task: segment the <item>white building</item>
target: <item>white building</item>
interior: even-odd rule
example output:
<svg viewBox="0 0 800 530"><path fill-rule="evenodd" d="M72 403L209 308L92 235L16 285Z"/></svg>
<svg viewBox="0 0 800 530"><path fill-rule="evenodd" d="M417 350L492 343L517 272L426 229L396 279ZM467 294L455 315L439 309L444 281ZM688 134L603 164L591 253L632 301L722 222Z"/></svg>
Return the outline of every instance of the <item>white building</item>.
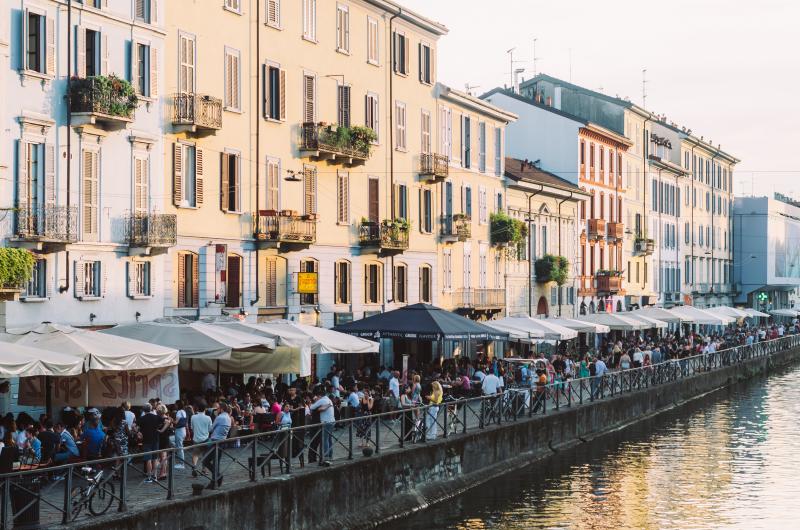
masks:
<svg viewBox="0 0 800 530"><path fill-rule="evenodd" d="M17 301L6 303L3 326L12 327L52 320L78 325L105 325L157 318L163 314L162 290L154 287L162 269L160 254L175 241L174 216L163 216L163 174L158 69L164 34L156 11L134 9L141 3L119 0L96 2L72 2L71 11L64 2L52 0L3 1L0 37L8 46L0 44L2 118L0 149L0 178L0 199L0 207L7 212L0 224L2 245L31 249L38 257L33 278ZM139 102L120 91L126 88L110 76L130 81Z"/></svg>

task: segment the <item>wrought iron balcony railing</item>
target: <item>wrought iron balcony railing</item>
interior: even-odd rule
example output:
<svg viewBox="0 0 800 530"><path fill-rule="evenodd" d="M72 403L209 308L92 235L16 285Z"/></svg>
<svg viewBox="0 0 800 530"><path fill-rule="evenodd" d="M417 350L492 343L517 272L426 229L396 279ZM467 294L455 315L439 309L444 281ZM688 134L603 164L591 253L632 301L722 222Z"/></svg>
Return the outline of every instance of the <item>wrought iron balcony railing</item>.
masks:
<svg viewBox="0 0 800 530"><path fill-rule="evenodd" d="M177 231L177 218L175 214L146 213L136 213L128 216L126 222L126 240L129 246L134 247L170 247L176 245Z"/></svg>
<svg viewBox="0 0 800 530"><path fill-rule="evenodd" d="M321 123L306 122L301 125L300 151L307 155L348 164L360 164L370 158L371 148L370 142L354 133L354 129Z"/></svg>
<svg viewBox="0 0 800 530"><path fill-rule="evenodd" d="M409 245L409 227L398 223L387 221L380 223L365 221L360 225L359 236L361 246L376 248L382 251L402 251L408 249Z"/></svg>
<svg viewBox="0 0 800 530"><path fill-rule="evenodd" d="M78 206L65 206L47 205L31 207L25 206L17 209L15 234L17 238L22 240L46 242L67 243L76 242L78 238Z"/></svg>
<svg viewBox="0 0 800 530"><path fill-rule="evenodd" d="M486 310L502 310L505 306L505 290L501 289L479 288L464 288L455 290L452 300L454 308L459 309Z"/></svg>
<svg viewBox="0 0 800 530"><path fill-rule="evenodd" d="M279 212L275 210L260 210L254 217L254 237L259 241L275 243L303 244L308 245L315 243L316 239L316 216L298 215L289 211Z"/></svg>
<svg viewBox="0 0 800 530"><path fill-rule="evenodd" d="M444 240L450 242L459 241L463 242L468 240L471 236L471 218L463 214L456 214L452 215L443 215L441 218L441 235Z"/></svg>
<svg viewBox="0 0 800 530"><path fill-rule="evenodd" d="M191 126L198 129L213 130L217 130L222 128L222 119L223 109L222 100L208 95L198 94L184 94L182 93L173 95L173 104L172 121L173 125L178 125Z"/></svg>
<svg viewBox="0 0 800 530"><path fill-rule="evenodd" d="M70 110L73 115L86 115L102 121L119 122L129 122L133 120L138 100L136 95L125 90L130 85L125 81L112 76L98 76L85 78L74 78L69 81L69 102Z"/></svg>
<svg viewBox="0 0 800 530"><path fill-rule="evenodd" d="M429 153L423 153L420 157L420 175L432 178L433 180L447 178L449 174L449 159L446 155L442 155Z"/></svg>

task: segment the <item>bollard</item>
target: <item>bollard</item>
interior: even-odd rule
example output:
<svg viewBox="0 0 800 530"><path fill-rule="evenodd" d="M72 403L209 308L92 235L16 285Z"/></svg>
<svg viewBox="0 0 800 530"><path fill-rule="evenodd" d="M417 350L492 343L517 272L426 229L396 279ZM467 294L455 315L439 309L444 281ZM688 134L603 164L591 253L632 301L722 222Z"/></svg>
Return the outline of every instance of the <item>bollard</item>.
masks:
<svg viewBox="0 0 800 530"><path fill-rule="evenodd" d="M375 423L376 431L376 446L375 453L378 454L380 453L380 418L378 418Z"/></svg>

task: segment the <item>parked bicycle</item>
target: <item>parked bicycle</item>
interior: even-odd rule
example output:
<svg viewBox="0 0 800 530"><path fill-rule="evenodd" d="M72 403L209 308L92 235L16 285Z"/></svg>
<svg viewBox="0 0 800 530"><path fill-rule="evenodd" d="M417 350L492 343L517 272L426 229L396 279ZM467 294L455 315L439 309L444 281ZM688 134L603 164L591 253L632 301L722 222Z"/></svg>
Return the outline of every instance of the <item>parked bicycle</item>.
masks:
<svg viewBox="0 0 800 530"><path fill-rule="evenodd" d="M83 509L88 506L89 511L96 516L106 513L110 507L115 497L115 485L109 480L104 480L104 470L87 466L81 468L81 479L85 481L87 485L76 486L72 488L71 495L72 503L70 512L73 520L77 518Z"/></svg>

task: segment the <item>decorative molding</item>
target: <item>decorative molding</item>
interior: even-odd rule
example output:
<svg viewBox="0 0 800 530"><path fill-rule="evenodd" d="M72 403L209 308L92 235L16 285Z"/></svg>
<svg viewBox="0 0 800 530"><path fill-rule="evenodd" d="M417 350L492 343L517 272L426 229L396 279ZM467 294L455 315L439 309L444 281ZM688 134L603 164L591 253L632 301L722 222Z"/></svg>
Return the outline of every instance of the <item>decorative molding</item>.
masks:
<svg viewBox="0 0 800 530"><path fill-rule="evenodd" d="M55 120L52 119L45 115L31 111L23 110L21 115L17 118L19 123L20 123L22 135L33 134L44 136L48 133L49 129L55 125Z"/></svg>

